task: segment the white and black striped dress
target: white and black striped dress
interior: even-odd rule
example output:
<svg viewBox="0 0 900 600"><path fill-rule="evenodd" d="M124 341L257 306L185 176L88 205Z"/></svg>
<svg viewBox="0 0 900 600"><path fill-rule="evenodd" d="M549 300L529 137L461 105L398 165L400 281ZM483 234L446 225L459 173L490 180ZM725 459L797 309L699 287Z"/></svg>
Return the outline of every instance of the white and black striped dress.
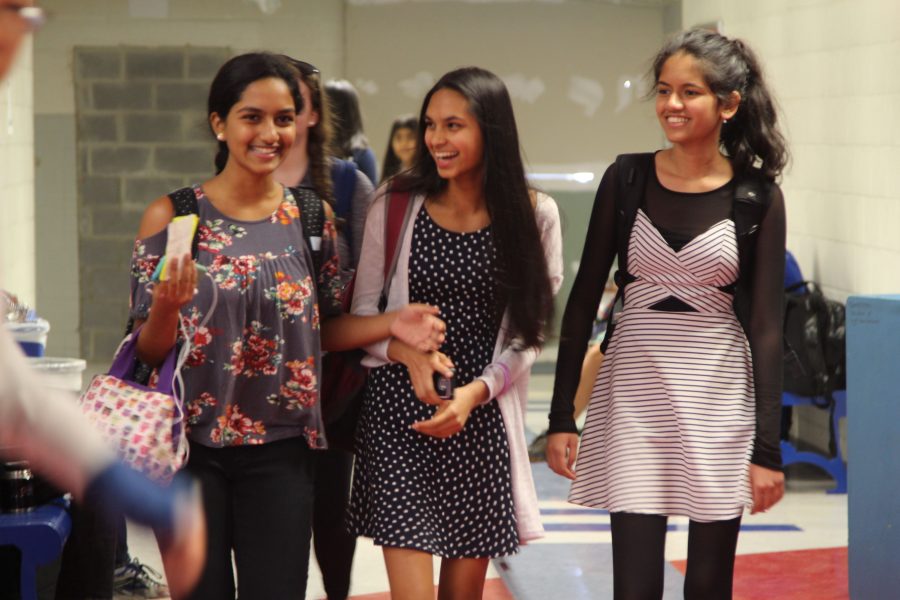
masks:
<svg viewBox="0 0 900 600"><path fill-rule="evenodd" d="M732 295L722 289L738 279L738 256L734 222L725 218L694 238L676 252L642 210L638 211L629 242L628 271L637 278L626 287L625 303L593 389L569 500L574 503L619 512L686 516L701 523L738 517L751 503L748 471L755 430L754 382L748 341L732 307ZM673 299L694 310L675 311L650 308Z"/></svg>

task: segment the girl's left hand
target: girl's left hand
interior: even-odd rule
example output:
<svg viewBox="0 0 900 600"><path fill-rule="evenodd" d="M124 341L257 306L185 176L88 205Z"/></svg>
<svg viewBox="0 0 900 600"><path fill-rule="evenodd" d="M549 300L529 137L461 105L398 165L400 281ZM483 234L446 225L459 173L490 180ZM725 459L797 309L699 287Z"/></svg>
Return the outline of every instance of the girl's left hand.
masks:
<svg viewBox="0 0 900 600"><path fill-rule="evenodd" d="M751 510L751 514L755 514L759 512L765 512L779 501L780 501L784 494L784 475L781 471L773 470L757 465L751 463L749 471L753 505Z"/></svg>
<svg viewBox="0 0 900 600"><path fill-rule="evenodd" d="M417 432L439 438L446 438L454 435L462 430L472 410L480 403L482 399L486 399L488 393L487 386L482 382L477 380L455 389L453 400L444 401L437 409L433 417L427 420L415 422L410 426Z"/></svg>
<svg viewBox="0 0 900 600"><path fill-rule="evenodd" d="M395 317L390 327L390 332L392 336L423 352L430 352L439 349L445 338L446 325L438 316L440 310L436 307L424 304L409 304L395 313Z"/></svg>
<svg viewBox="0 0 900 600"><path fill-rule="evenodd" d="M192 300L197 291L197 270L194 262L189 254L172 259L168 266L169 276L167 280L155 283L153 287L151 313L155 310L159 313L175 314L186 304Z"/></svg>

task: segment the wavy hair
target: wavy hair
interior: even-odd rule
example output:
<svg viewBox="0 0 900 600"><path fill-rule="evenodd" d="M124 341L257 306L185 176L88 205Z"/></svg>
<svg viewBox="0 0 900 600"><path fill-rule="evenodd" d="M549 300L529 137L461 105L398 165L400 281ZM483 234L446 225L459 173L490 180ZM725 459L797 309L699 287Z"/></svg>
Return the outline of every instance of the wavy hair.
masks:
<svg viewBox="0 0 900 600"><path fill-rule="evenodd" d="M265 52L243 54L233 57L222 65L214 78L208 96L208 115L217 114L220 119L225 120L231 109L240 99L245 89L256 81L269 78L281 79L287 84L293 100L296 112L302 112L303 102L298 84L295 70L281 56ZM215 161L216 174L221 173L228 161L229 151L225 141L219 141Z"/></svg>
<svg viewBox="0 0 900 600"><path fill-rule="evenodd" d="M330 153L332 130L331 113L329 105L324 96L322 83L319 70L309 63L295 59L289 56L284 56L285 60L297 70L299 79L307 86L310 92L311 108L319 114L318 122L313 126L308 128L307 147L307 152L309 159L309 173L313 186L320 197L334 206L333 188Z"/></svg>
<svg viewBox="0 0 900 600"><path fill-rule="evenodd" d="M491 221L491 229L498 257L497 284L501 299L509 310L512 332L520 338L523 347L534 347L542 344L544 327L551 321L554 306L551 283L532 201L532 193L527 183L510 95L502 80L491 72L477 67L466 67L446 73L425 96L419 116L416 154L410 175L394 178L401 187L422 192L431 197L439 194L447 187L447 181L441 178L424 140L426 112L433 94L442 89L454 90L466 98L471 113L476 119L483 138L483 191Z"/></svg>
<svg viewBox="0 0 900 600"><path fill-rule="evenodd" d="M727 102L734 91L742 95L738 111L721 129L720 143L736 171L744 174L757 165L765 177L774 180L779 177L790 159L786 141L778 126L776 105L763 77L760 63L754 52L741 40L728 38L713 31L698 28L678 33L667 42L654 58L652 72L654 84L658 83L663 66L670 57L681 52L691 55L699 62L707 85L721 102Z"/></svg>

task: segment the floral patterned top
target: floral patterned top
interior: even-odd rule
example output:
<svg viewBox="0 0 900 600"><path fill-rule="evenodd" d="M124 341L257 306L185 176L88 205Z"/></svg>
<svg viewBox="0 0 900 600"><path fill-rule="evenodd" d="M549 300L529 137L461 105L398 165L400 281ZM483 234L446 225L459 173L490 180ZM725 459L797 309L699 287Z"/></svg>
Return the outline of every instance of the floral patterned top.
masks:
<svg viewBox="0 0 900 600"><path fill-rule="evenodd" d="M313 283L313 258L304 240L299 205L287 187L280 207L267 219L251 222L232 220L217 210L198 184L194 186L200 219L197 262L207 268L209 277L200 275L194 300L182 308L182 322L194 345L182 371L185 384L184 400L190 440L209 447L221 447L264 443L303 435L313 448L325 447L318 394L320 375L320 313L325 318L341 313L339 268L333 220L325 220L321 246L322 266ZM165 231L135 242L131 272L131 317L146 320L151 302L149 281L165 250L167 235ZM217 286L218 302L206 326L199 327L212 303L212 285Z"/></svg>

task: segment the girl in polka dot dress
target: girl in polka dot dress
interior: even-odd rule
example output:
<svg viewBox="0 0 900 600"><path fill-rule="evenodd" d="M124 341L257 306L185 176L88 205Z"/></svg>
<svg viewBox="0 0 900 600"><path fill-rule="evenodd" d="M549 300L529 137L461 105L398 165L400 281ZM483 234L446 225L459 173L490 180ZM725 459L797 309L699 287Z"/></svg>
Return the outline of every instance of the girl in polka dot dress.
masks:
<svg viewBox="0 0 900 600"><path fill-rule="evenodd" d="M448 332L440 352L424 354L394 339L367 347L367 365L372 367L357 440L357 455L349 519L351 531L382 545L393 597L434 598L432 556L441 556L440 597L480 598L489 558L516 553L519 544L543 535L524 437L524 418L528 373L540 347L562 271L559 213L551 197L528 190L519 150L517 132L508 92L499 77L479 68L464 68L445 74L426 95L419 119L418 149L412 174L387 185L411 191L411 214L400 238L396 271L389 285L387 310L411 301L439 305ZM382 189L368 216L352 312L376 315L383 286L385 206L391 196ZM431 378L435 372L454 376L453 400L438 398Z"/></svg>

